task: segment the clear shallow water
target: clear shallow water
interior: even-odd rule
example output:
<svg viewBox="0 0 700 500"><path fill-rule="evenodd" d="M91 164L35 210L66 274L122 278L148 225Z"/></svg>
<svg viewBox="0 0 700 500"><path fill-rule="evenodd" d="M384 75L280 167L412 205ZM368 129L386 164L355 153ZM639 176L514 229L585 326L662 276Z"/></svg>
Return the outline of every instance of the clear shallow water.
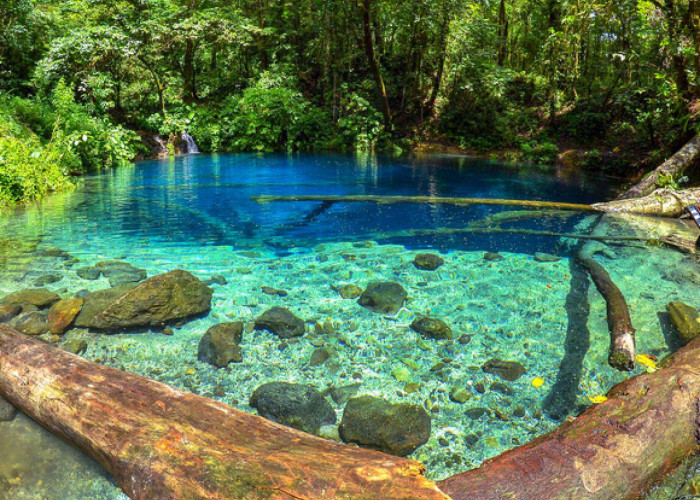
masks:
<svg viewBox="0 0 700 500"><path fill-rule="evenodd" d="M505 209L501 207L354 203L255 203L249 198L262 194L348 195L353 194L418 195L528 199L585 203L608 198L611 179L588 178L565 171L523 170L463 158L430 156L404 160L333 155L198 155L150 162L88 178L81 188L2 218L0 294L28 287L38 276L57 272L63 279L46 287L66 295L108 287L107 280L84 281L72 268L121 258L153 275L181 267L204 279L218 273L228 280L225 286L215 285L212 314L185 325L171 336L154 333L109 336L74 330L65 335L88 340L87 358L139 373L225 402L248 412L247 400L258 385L275 379L314 384L321 390L360 383L359 392L431 407L434 427L430 441L411 456L426 463L431 478L438 479L466 469L545 432L626 377L606 366L608 339L604 302L583 272L570 259L576 240L536 236L470 233L416 236L406 232L415 229L464 228ZM638 351L662 357L675 345L663 311L668 300L684 300L692 305L700 278L696 263L671 250L629 242L611 247L617 258L599 257L627 298L638 335ZM23 458L7 452L30 427L0 423L0 460L0 485L9 488L14 498L122 498L112 482L92 463L57 449L70 475L44 465L50 436L37 447L27 446ZM280 340L266 332L247 332L242 345L244 362L219 371L196 360L197 342L210 325L231 319L250 322L268 307L283 305L308 322L310 333L280 350ZM398 281L409 292L409 301L395 317L377 315L339 296L332 287L350 282L361 286L376 280ZM508 222L502 227L567 233L586 232L594 222L581 213L568 217L542 217ZM452 326L455 336L470 335L470 342L420 341L409 325L419 313L439 317ZM505 382L480 370L484 362L493 357L519 361L528 372L515 382ZM416 253L426 247L440 252L447 263L436 272L418 270L411 264ZM318 345L330 346L337 354L321 366L309 366L310 355ZM467 387L472 399L461 405L448 399L452 387ZM533 253L546 252L564 257L556 262L536 262ZM262 285L287 290L285 298L262 294ZM314 334L314 324L332 323L335 334ZM617 222L611 230L626 236L640 231ZM484 251L500 251L503 261L484 261ZM397 368L409 368L408 379L396 380ZM80 261L47 252L58 247ZM407 381L420 385L416 392L405 392ZM532 386L534 377L545 381L541 387ZM343 406L334 405L340 418ZM60 492L50 485L65 485Z"/></svg>

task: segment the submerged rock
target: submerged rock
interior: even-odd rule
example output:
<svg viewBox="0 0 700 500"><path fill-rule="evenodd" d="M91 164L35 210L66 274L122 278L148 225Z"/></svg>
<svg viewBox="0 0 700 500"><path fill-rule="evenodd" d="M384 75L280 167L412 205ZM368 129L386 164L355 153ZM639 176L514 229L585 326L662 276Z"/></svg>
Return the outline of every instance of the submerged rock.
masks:
<svg viewBox="0 0 700 500"><path fill-rule="evenodd" d="M542 252L536 252L534 255L534 260L538 261L539 262L555 262L560 261L562 257Z"/></svg>
<svg viewBox="0 0 700 500"><path fill-rule="evenodd" d="M67 299L63 299L55 303L48 312L48 323L49 329L52 333L60 335L70 326L80 311L84 301L80 298L71 298Z"/></svg>
<svg viewBox="0 0 700 500"><path fill-rule="evenodd" d="M304 321L297 317L287 309L282 307L274 307L264 312L261 316L256 319L255 324L255 329L260 330L267 330L281 338L288 338L302 336L305 331Z"/></svg>
<svg viewBox="0 0 700 500"><path fill-rule="evenodd" d="M431 419L425 409L420 406L406 403L393 404L383 399L371 396L361 396L349 400L345 408L339 431L341 438L345 441L399 456L407 456L429 440L431 429Z"/></svg>
<svg viewBox="0 0 700 500"><path fill-rule="evenodd" d="M282 297L286 297L289 293L287 291L266 286L262 286L261 290L264 294L269 295Z"/></svg>
<svg viewBox="0 0 700 500"><path fill-rule="evenodd" d="M517 361L507 361L496 358L489 359L482 367L482 370L486 373L494 374L505 380L514 381L521 377L526 371L525 367Z"/></svg>
<svg viewBox="0 0 700 500"><path fill-rule="evenodd" d="M360 296L363 291L360 287L353 284L346 284L339 288L338 292L343 299L354 299Z"/></svg>
<svg viewBox="0 0 700 500"><path fill-rule="evenodd" d="M243 333L243 322L229 322L215 325L208 329L200 341L198 348L198 359L203 362L222 368L233 362L242 362L243 358L239 345L242 339Z"/></svg>
<svg viewBox="0 0 700 500"><path fill-rule="evenodd" d="M17 412L16 408L4 398L0 395L0 422L11 421L15 416Z"/></svg>
<svg viewBox="0 0 700 500"><path fill-rule="evenodd" d="M41 335L48 332L49 328L47 322L46 316L40 311L32 311L30 312L23 313L12 321L11 326L18 331L26 335L35 336Z"/></svg>
<svg viewBox="0 0 700 500"><path fill-rule="evenodd" d="M87 341L83 339L76 338L72 338L67 340L60 345L61 348L66 351L77 355L81 355L85 353L88 347Z"/></svg>
<svg viewBox="0 0 700 500"><path fill-rule="evenodd" d="M435 270L444 264L444 259L437 254L427 253L422 253L416 255L413 262L414 266L419 269L424 270L434 271Z"/></svg>
<svg viewBox="0 0 700 500"><path fill-rule="evenodd" d="M163 326L171 322L182 320L203 314L210 309L212 290L191 274L182 270L177 270L152 277L135 286L126 285L90 294L86 297L82 310L75 322L76 326L110 331L128 329L139 327Z"/></svg>
<svg viewBox="0 0 700 500"><path fill-rule="evenodd" d="M407 297L407 293L401 285L395 282L370 282L367 287L358 300L360 305L375 312L385 314L396 314L402 306Z"/></svg>
<svg viewBox="0 0 700 500"><path fill-rule="evenodd" d="M318 366L326 362L331 356L331 351L326 347L321 347L314 350L310 358L309 365L313 367L314 366Z"/></svg>
<svg viewBox="0 0 700 500"><path fill-rule="evenodd" d="M681 302L670 302L667 306L671 321L678 332L683 345L688 343L700 335L700 315L696 309L688 305Z"/></svg>
<svg viewBox="0 0 700 500"><path fill-rule="evenodd" d="M85 280L97 280L101 274L100 270L93 266L85 266L75 270L78 277Z"/></svg>
<svg viewBox="0 0 700 500"><path fill-rule="evenodd" d="M250 406L257 409L260 415L273 421L313 434L318 434L321 426L334 424L336 420L335 412L330 404L317 389L307 385L282 382L271 382L259 386L254 392L250 400Z"/></svg>
<svg viewBox="0 0 700 500"><path fill-rule="evenodd" d="M361 386L360 382L338 387L331 387L329 391L332 399L336 404L341 405L345 404L350 399L356 395Z"/></svg>
<svg viewBox="0 0 700 500"><path fill-rule="evenodd" d="M44 288L37 288L33 289L27 289L14 292L4 297L0 303L6 305L17 304L23 306L27 304L30 304L39 308L44 308L49 306L60 299L59 295Z"/></svg>
<svg viewBox="0 0 700 500"><path fill-rule="evenodd" d="M501 254L492 252L485 252L483 259L486 261L492 261L490 262L500 261L504 260L504 258Z"/></svg>
<svg viewBox="0 0 700 500"><path fill-rule="evenodd" d="M128 283L137 283L142 281L146 278L147 274L145 269L137 268L127 262L119 261L101 261L97 263L95 267L109 280L110 286L114 287Z"/></svg>
<svg viewBox="0 0 700 500"><path fill-rule="evenodd" d="M37 287L42 287L48 284L55 283L63 279L63 276L59 274L46 274L48 275L43 275L34 280L33 285Z"/></svg>
<svg viewBox="0 0 700 500"><path fill-rule="evenodd" d="M423 317L412 321L411 328L425 338L437 339L440 340L452 338L452 329L443 321L437 318Z"/></svg>
<svg viewBox="0 0 700 500"><path fill-rule="evenodd" d="M6 322L12 319L21 313L23 307L18 304L9 304L5 305L0 305L0 323Z"/></svg>

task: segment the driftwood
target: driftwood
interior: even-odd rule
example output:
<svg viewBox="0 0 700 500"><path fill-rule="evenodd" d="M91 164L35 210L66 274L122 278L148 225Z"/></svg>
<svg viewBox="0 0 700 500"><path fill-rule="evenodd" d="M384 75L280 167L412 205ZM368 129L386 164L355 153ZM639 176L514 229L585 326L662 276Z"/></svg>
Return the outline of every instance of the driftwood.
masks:
<svg viewBox="0 0 700 500"><path fill-rule="evenodd" d="M524 446L514 449L486 462L482 466L439 482L438 486L455 500L636 500L649 490L686 457L700 451L700 418L697 413L700 406L700 339L696 339L662 363L663 368L654 373L637 376L613 387L609 392L607 401L589 408L574 420Z"/></svg>
<svg viewBox="0 0 700 500"><path fill-rule="evenodd" d="M635 331L632 325L628 307L622 293L612 280L609 274L603 266L595 260L594 254L603 250L599 244L591 242L585 245L577 254L577 259L586 269L590 275L597 289L605 299L606 305L608 326L611 338L608 361L612 367L622 371L630 371L634 369L635 361Z"/></svg>
<svg viewBox="0 0 700 500"><path fill-rule="evenodd" d="M697 135L687 143L671 157L644 178L637 184L621 195L618 199L629 199L642 197L647 195L661 186L662 178L672 180L683 173L700 155L700 135Z"/></svg>
<svg viewBox="0 0 700 500"><path fill-rule="evenodd" d="M418 462L324 440L234 409L222 403L185 392L143 377L96 364L18 333L0 324L0 393L18 408L55 434L81 449L101 463L115 478L126 493L134 500L263 499L447 499L433 483L423 477L424 467Z"/></svg>

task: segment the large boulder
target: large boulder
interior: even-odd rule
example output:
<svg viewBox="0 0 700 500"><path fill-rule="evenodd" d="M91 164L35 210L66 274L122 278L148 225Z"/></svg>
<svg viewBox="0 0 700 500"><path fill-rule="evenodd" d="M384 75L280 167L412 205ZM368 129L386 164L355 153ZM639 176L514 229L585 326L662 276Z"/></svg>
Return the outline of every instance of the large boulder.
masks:
<svg viewBox="0 0 700 500"><path fill-rule="evenodd" d="M264 312L261 316L256 319L255 324L255 329L260 330L267 330L281 338L286 338L297 337L303 335L305 331L304 321L296 316L287 309L282 307L274 307Z"/></svg>
<svg viewBox="0 0 700 500"><path fill-rule="evenodd" d="M675 327L679 334L680 339L684 345L688 343L700 335L700 315L696 309L688 305L681 302L670 302L667 306L671 322Z"/></svg>
<svg viewBox="0 0 700 500"><path fill-rule="evenodd" d="M79 327L110 331L130 329L141 327L159 327L205 313L210 309L212 290L191 274L182 270L177 270L152 277L135 286L126 285L86 295L82 310L74 324Z"/></svg>
<svg viewBox="0 0 700 500"><path fill-rule="evenodd" d="M367 287L358 300L360 305L375 312L385 314L396 314L402 306L407 297L407 292L401 285L395 282L370 282Z"/></svg>
<svg viewBox="0 0 700 500"><path fill-rule="evenodd" d="M420 406L407 403L392 404L380 398L369 396L362 396L348 400L339 429L341 438L345 441L399 456L407 456L429 440L431 429L431 419L425 409Z"/></svg>
<svg viewBox="0 0 700 500"><path fill-rule="evenodd" d="M200 341L198 348L198 360L208 363L220 368L227 366L230 362L242 362L243 360L241 351L239 345L242 339L243 331L243 322L229 322L218 324L210 327Z"/></svg>
<svg viewBox="0 0 700 500"><path fill-rule="evenodd" d="M48 312L48 326L51 333L61 335L70 326L82 308L83 299L79 298L70 298L68 299L63 299L55 303Z"/></svg>
<svg viewBox="0 0 700 500"><path fill-rule="evenodd" d="M43 288L36 288L34 289L27 289L14 292L4 297L0 303L4 305L13 305L11 304L24 305L29 304L41 308L48 307L60 299L59 295Z"/></svg>
<svg viewBox="0 0 700 500"><path fill-rule="evenodd" d="M271 382L259 386L254 392L250 400L250 406L257 409L260 415L270 420L313 434L317 434L322 426L334 424L336 420L335 412L330 404L317 389L307 385L282 382Z"/></svg>

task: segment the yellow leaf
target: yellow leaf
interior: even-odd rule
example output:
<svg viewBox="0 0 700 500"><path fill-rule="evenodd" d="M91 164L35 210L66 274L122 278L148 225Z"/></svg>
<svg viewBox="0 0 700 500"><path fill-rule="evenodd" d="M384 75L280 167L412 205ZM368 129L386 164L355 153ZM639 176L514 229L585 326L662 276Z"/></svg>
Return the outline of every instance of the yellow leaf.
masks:
<svg viewBox="0 0 700 500"><path fill-rule="evenodd" d="M588 396L588 398L591 402L595 404L599 404L604 402L608 400L609 399L605 396L602 395L592 396Z"/></svg>
<svg viewBox="0 0 700 500"><path fill-rule="evenodd" d="M637 354L635 358L637 362L645 366L647 372L650 373L657 371L656 362L649 356L645 354Z"/></svg>
<svg viewBox="0 0 700 500"><path fill-rule="evenodd" d="M542 378L538 377L537 377L532 380L532 386L536 388L537 388L541 387L544 383L544 381Z"/></svg>

